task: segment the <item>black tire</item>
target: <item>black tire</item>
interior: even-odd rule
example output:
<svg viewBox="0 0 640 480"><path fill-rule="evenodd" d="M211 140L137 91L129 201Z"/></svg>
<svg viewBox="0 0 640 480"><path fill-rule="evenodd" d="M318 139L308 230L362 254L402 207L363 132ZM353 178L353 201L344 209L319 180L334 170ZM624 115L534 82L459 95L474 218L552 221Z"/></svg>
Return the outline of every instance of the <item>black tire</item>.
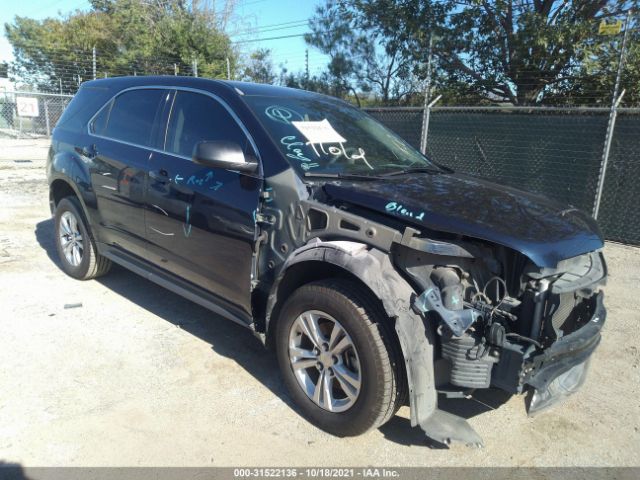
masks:
<svg viewBox="0 0 640 480"><path fill-rule="evenodd" d="M276 327L276 347L278 360L285 383L292 398L309 421L323 430L337 436L356 436L378 427L392 418L403 403L406 383L402 358L397 341L386 314L377 301L355 282L342 279L329 279L308 284L297 289L283 305ZM311 310L322 311L337 320L350 337L359 358L359 370L361 381L360 391L354 404L342 412L331 412L318 406L306 393L296 379L289 356L289 336L295 321L301 314Z"/></svg>
<svg viewBox="0 0 640 480"><path fill-rule="evenodd" d="M107 273L111 266L111 261L104 257L98 254L95 243L80 203L76 197L64 197L57 205L54 218L55 224L55 241L58 254L63 270L71 277L81 280L86 280L96 278ZM82 250L81 261L76 265L69 261L63 251L61 232L61 220L66 212L70 212L77 221L77 227L82 239Z"/></svg>

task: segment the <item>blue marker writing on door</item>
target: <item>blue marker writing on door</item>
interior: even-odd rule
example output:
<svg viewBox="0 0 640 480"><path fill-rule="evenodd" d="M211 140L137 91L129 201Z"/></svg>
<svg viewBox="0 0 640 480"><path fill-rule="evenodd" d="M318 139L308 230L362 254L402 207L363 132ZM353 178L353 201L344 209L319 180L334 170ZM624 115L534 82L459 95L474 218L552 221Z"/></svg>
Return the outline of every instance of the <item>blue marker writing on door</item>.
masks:
<svg viewBox="0 0 640 480"><path fill-rule="evenodd" d="M191 205L187 205L186 210L186 223L183 224L183 230L185 237L189 237L191 233L192 226L190 223L190 211Z"/></svg>
<svg viewBox="0 0 640 480"><path fill-rule="evenodd" d="M185 185L202 186L206 185L209 190L217 191L221 187L225 184L221 181L213 180L214 176L213 172L210 171L205 174L191 175L184 183ZM174 181L176 185L183 183L184 179L180 174L175 174Z"/></svg>

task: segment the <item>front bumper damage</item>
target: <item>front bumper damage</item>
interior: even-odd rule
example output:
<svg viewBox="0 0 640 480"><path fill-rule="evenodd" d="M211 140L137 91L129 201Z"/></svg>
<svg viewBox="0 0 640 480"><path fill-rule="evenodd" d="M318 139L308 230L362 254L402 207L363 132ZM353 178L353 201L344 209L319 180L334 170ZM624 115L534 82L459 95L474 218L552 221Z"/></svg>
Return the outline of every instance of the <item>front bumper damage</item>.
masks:
<svg viewBox="0 0 640 480"><path fill-rule="evenodd" d="M590 357L600 343L602 329L606 319L606 310L603 304L604 292L599 292L596 296L596 308L589 322L574 332L559 339L544 351L525 360L524 368L522 373L524 383L532 387L533 391L528 403L528 414L533 415L540 411L552 406L578 390L584 382L588 369Z"/></svg>
<svg viewBox="0 0 640 480"><path fill-rule="evenodd" d="M510 384L491 384L510 392L521 392L528 391L527 408L529 415L533 415L558 403L577 391L584 382L588 369L590 357L597 347L601 338L601 331L606 319L606 311L603 304L604 293L600 291L594 295L595 308L589 321L579 329L557 340L544 350L530 346L521 346L519 350L504 352L512 374ZM475 446L482 446L482 440L475 430L464 419L436 408L428 417L419 422L420 426L429 437L441 443L448 444L455 441ZM440 296L432 294L438 290L428 289L413 301L414 311L422 313L424 321L428 321L427 313L431 311L437 312L445 324L453 326L452 331L460 335L472 321L463 314L469 310L454 312L443 307ZM494 368L505 368L504 363L497 363Z"/></svg>

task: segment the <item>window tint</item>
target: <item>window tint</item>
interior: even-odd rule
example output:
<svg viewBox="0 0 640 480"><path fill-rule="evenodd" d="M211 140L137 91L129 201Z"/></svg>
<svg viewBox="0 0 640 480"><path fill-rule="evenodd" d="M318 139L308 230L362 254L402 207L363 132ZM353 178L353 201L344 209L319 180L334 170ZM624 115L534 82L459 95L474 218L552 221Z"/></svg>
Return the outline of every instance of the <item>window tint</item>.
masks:
<svg viewBox="0 0 640 480"><path fill-rule="evenodd" d="M98 109L114 94L107 89L103 88L90 87L83 85L65 109L55 128L61 128L71 130L79 130L85 127L87 123Z"/></svg>
<svg viewBox="0 0 640 480"><path fill-rule="evenodd" d="M107 124L109 117L110 112L113 105L113 101L103 108L93 120L90 127L91 132L100 135L104 135Z"/></svg>
<svg viewBox="0 0 640 480"><path fill-rule="evenodd" d="M154 89L147 90L135 90L124 93L115 98L111 105L106 106L94 120L92 124L92 132L111 138L150 147L154 120L161 105L161 100L166 94L166 90Z"/></svg>
<svg viewBox="0 0 640 480"><path fill-rule="evenodd" d="M195 144L202 141L226 140L234 142L241 146L246 154L251 154L248 139L242 130L230 114L219 102L208 96L191 92L177 91L166 135L165 149L170 152L191 158Z"/></svg>

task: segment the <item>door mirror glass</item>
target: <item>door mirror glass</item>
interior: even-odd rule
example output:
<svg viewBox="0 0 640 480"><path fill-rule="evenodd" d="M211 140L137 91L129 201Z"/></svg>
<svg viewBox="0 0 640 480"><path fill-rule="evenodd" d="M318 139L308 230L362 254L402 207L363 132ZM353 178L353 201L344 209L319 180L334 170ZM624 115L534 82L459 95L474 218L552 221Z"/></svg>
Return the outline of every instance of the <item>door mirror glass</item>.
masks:
<svg viewBox="0 0 640 480"><path fill-rule="evenodd" d="M247 173L252 173L256 171L258 165L256 161L246 157L241 146L234 142L224 141L220 140L218 141L204 141L196 143L193 153L192 158L194 162L212 168L220 168Z"/></svg>

